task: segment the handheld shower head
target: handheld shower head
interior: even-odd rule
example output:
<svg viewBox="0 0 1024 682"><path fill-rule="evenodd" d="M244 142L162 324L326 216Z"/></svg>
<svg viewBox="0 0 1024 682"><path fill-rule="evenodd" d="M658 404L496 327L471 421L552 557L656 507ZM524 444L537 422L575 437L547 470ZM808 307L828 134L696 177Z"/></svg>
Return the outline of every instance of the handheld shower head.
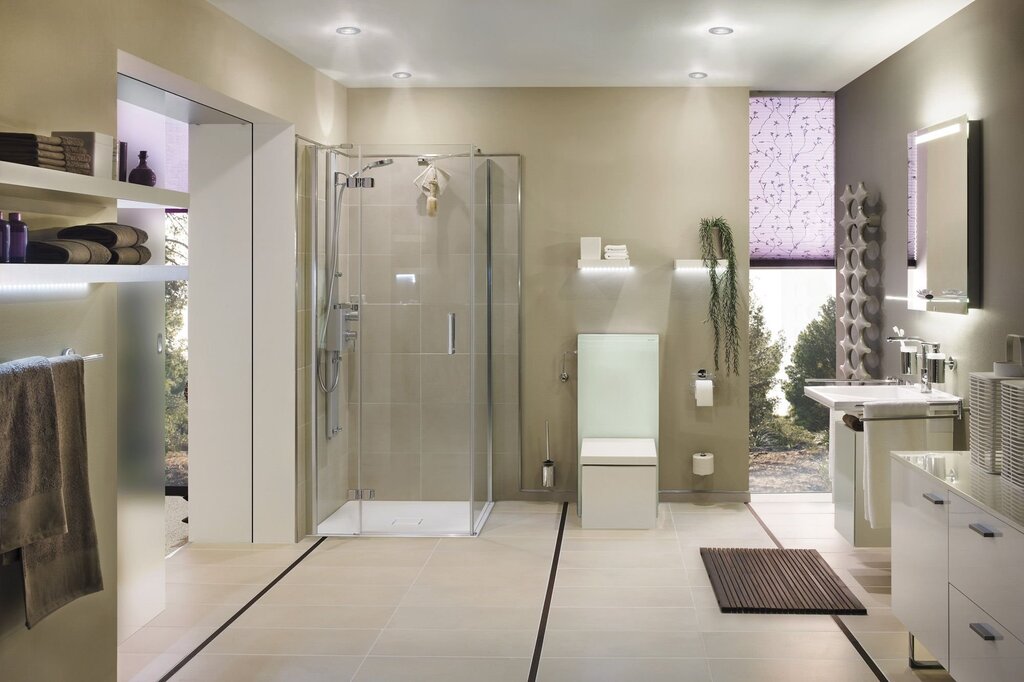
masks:
<svg viewBox="0 0 1024 682"><path fill-rule="evenodd" d="M358 176L366 172L366 171L390 165L394 163L393 158L384 158L372 162L366 165L354 175Z"/></svg>

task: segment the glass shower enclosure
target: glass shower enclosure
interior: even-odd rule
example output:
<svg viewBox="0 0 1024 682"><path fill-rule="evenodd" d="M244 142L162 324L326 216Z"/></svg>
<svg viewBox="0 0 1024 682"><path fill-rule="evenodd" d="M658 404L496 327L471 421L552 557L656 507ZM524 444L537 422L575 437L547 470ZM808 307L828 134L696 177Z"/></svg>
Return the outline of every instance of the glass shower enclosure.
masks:
<svg viewBox="0 0 1024 682"><path fill-rule="evenodd" d="M502 157L500 166L470 145L351 145L328 147L299 139L297 153L300 270L298 280L298 382L300 394L299 451L308 453L306 480L310 532L317 535L472 535L480 530L491 508L496 386L507 376L508 292L494 288L495 242L515 243L515 320L518 334L518 220L494 219L495 178L514 174L518 212L518 157ZM493 340L496 325L503 334L499 349ZM513 264L502 252L502 271ZM518 375L518 336L514 351Z"/></svg>

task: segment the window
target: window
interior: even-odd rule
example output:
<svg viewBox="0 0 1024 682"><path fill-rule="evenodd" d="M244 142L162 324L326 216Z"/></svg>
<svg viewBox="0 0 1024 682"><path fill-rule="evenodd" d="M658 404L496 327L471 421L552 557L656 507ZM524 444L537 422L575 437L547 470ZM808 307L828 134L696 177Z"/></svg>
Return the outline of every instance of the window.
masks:
<svg viewBox="0 0 1024 682"><path fill-rule="evenodd" d="M750 258L752 267L833 267L835 257L834 98L824 96L781 96L765 95L752 97L750 101Z"/></svg>

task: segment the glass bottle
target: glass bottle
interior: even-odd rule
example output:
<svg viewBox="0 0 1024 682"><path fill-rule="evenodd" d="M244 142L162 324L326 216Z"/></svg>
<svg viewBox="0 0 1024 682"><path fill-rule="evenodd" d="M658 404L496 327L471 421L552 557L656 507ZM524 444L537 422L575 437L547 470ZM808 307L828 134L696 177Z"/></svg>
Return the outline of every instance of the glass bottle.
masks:
<svg viewBox="0 0 1024 682"><path fill-rule="evenodd" d="M26 223L21 220L21 213L17 212L11 212L9 222L10 226L9 231L9 263L26 263L28 237L28 227Z"/></svg>
<svg viewBox="0 0 1024 682"><path fill-rule="evenodd" d="M156 185L156 175L154 171L148 167L147 163L148 151L139 151L139 165L131 171L128 177L128 182L134 184L143 185L152 187Z"/></svg>

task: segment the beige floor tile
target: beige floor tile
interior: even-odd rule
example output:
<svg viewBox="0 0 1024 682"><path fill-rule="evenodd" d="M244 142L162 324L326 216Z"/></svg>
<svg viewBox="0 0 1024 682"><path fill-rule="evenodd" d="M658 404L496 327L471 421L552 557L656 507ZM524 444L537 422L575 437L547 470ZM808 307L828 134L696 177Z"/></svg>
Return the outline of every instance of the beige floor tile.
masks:
<svg viewBox="0 0 1024 682"><path fill-rule="evenodd" d="M536 581L528 585L516 580L503 586L432 585L423 585L418 582L411 587L401 600L401 607L518 607L532 606L542 607L546 593L546 581Z"/></svg>
<svg viewBox="0 0 1024 682"><path fill-rule="evenodd" d="M586 535L581 537L563 538L562 551L606 551L639 552L672 553L680 549L674 535L667 535L662 538L597 538Z"/></svg>
<svg viewBox="0 0 1024 682"><path fill-rule="evenodd" d="M855 634L857 639L873 660L908 658L909 654L908 632L860 632Z"/></svg>
<svg viewBox="0 0 1024 682"><path fill-rule="evenodd" d="M312 554L322 554L340 550L348 552L354 550L369 551L402 550L410 551L415 550L430 550L438 544L438 538L428 537L419 538L411 537L361 537L335 537L327 538Z"/></svg>
<svg viewBox="0 0 1024 682"><path fill-rule="evenodd" d="M314 544L318 538L310 536L293 543L257 543L253 544L241 543L207 543L191 542L186 545L184 549L211 550L234 550L243 549L247 551L263 551L267 550L292 551L298 556Z"/></svg>
<svg viewBox="0 0 1024 682"><path fill-rule="evenodd" d="M167 583L166 588L166 604L225 604L241 606L249 601L263 588L258 584L245 584L187 583Z"/></svg>
<svg viewBox="0 0 1024 682"><path fill-rule="evenodd" d="M363 657L323 656L296 656L200 654L174 676L174 682L337 682L350 680L362 661Z"/></svg>
<svg viewBox="0 0 1024 682"><path fill-rule="evenodd" d="M580 568L567 567L560 561L556 577L556 588L567 587L655 587L659 586L677 587L690 585L688 573L684 568Z"/></svg>
<svg viewBox="0 0 1024 682"><path fill-rule="evenodd" d="M746 504L737 502L715 503L706 503L675 502L668 503L671 513L676 514L712 514L735 515L749 515L749 511Z"/></svg>
<svg viewBox="0 0 1024 682"><path fill-rule="evenodd" d="M397 606L408 589L407 585L359 585L337 584L313 584L277 583L260 601L259 604L324 605L366 606Z"/></svg>
<svg viewBox="0 0 1024 682"><path fill-rule="evenodd" d="M252 628L231 626L215 638L202 653L211 654L323 656L359 656L367 654L380 633L379 629L283 628Z"/></svg>
<svg viewBox="0 0 1024 682"><path fill-rule="evenodd" d="M117 670L118 682L157 682L172 668L178 663L183 656L177 653L163 654L141 653L119 653L117 655Z"/></svg>
<svg viewBox="0 0 1024 682"><path fill-rule="evenodd" d="M562 507L562 503L558 502L538 501L496 501L491 514L521 513L560 514Z"/></svg>
<svg viewBox="0 0 1024 682"><path fill-rule="evenodd" d="M767 614L724 614L716 607L696 609L701 631L706 632L763 632L768 631L791 632L837 632L838 628L830 616L823 615Z"/></svg>
<svg viewBox="0 0 1024 682"><path fill-rule="evenodd" d="M541 605L534 607L404 607L398 607L388 625L388 629L432 629L455 630L463 629L498 630L536 630L539 624L541 613Z"/></svg>
<svg viewBox="0 0 1024 682"><path fill-rule="evenodd" d="M548 629L545 634L543 649L543 658L605 657L652 658L701 658L705 656L703 643L700 633L683 631L642 631L554 630Z"/></svg>
<svg viewBox="0 0 1024 682"><path fill-rule="evenodd" d="M779 659L709 659L713 682L792 682L797 679L801 682L877 682L877 678L861 659L846 661L787 660Z"/></svg>
<svg viewBox="0 0 1024 682"><path fill-rule="evenodd" d="M904 657L895 659L884 659L875 661L884 674L889 682L956 682L945 669L931 670L913 670L909 668L908 661L905 655Z"/></svg>
<svg viewBox="0 0 1024 682"><path fill-rule="evenodd" d="M761 516L767 515L808 513L817 514L834 514L834 504L829 501L814 502L810 501L777 501L771 502L765 501L763 502L752 502L751 506L756 513Z"/></svg>
<svg viewBox="0 0 1024 682"><path fill-rule="evenodd" d="M711 680L706 661L702 659L616 658L543 658L538 671L538 679L547 682L621 682L625 680L633 680L647 682L678 682L682 680L689 682L703 682Z"/></svg>
<svg viewBox="0 0 1024 682"><path fill-rule="evenodd" d="M303 562L285 576L279 585L328 585L361 586L379 585L384 586L407 586L412 584L421 570L419 566L316 566Z"/></svg>
<svg viewBox="0 0 1024 682"><path fill-rule="evenodd" d="M844 635L838 631L829 632L704 632L703 636L708 658L795 659L813 659L842 661L861 660L859 655Z"/></svg>
<svg viewBox="0 0 1024 682"><path fill-rule="evenodd" d="M180 564L166 566L166 580L168 584L176 583L233 584L251 584L264 586L268 584L284 570L280 567L256 566L224 566L205 564Z"/></svg>
<svg viewBox="0 0 1024 682"><path fill-rule="evenodd" d="M521 630L414 630L389 628L382 632L371 652L373 656L403 656L426 657L434 656L455 657L465 657L528 658L532 657L537 635L537 629Z"/></svg>
<svg viewBox="0 0 1024 682"><path fill-rule="evenodd" d="M718 602L713 589L710 585L690 586L694 608L718 608Z"/></svg>
<svg viewBox="0 0 1024 682"><path fill-rule="evenodd" d="M359 682L521 682L527 678L531 662L530 658L474 658L414 657L368 657L353 680Z"/></svg>
<svg viewBox="0 0 1024 682"><path fill-rule="evenodd" d="M151 627L176 627L187 628L210 625L218 627L239 610L237 605L204 604L168 604L163 611L146 624Z"/></svg>
<svg viewBox="0 0 1024 682"><path fill-rule="evenodd" d="M344 566L393 567L422 567L433 553L433 549L403 549L395 547L386 549L338 548L328 552L315 551L300 565L307 566Z"/></svg>
<svg viewBox="0 0 1024 682"><path fill-rule="evenodd" d="M688 587L572 587L560 586L556 584L551 603L551 607L693 607L693 602L691 593Z"/></svg>
<svg viewBox="0 0 1024 682"><path fill-rule="evenodd" d="M295 605L273 604L258 602L239 617L236 622L239 627L258 627L281 628L298 627L371 629L384 627L395 610L391 607L316 605Z"/></svg>
<svg viewBox="0 0 1024 682"><path fill-rule="evenodd" d="M573 608L551 607L547 627L548 631L555 630L652 631L697 631L699 627L695 609L683 607L641 608L622 607L612 608Z"/></svg>
<svg viewBox="0 0 1024 682"><path fill-rule="evenodd" d="M564 551L560 552L559 569L563 567L568 568L683 568L681 553L677 550L669 552L644 552L628 553L620 551Z"/></svg>
<svg viewBox="0 0 1024 682"><path fill-rule="evenodd" d="M785 548L802 549L816 549L820 552L848 552L855 551L855 548L841 536L836 536L825 538L786 538L782 543Z"/></svg>
<svg viewBox="0 0 1024 682"><path fill-rule="evenodd" d="M166 560L168 566L199 564L214 564L220 566L260 566L285 568L301 556L302 551L294 550L257 550L235 549L195 549L189 546L175 554Z"/></svg>
<svg viewBox="0 0 1024 682"><path fill-rule="evenodd" d="M118 645L118 654L187 654L208 637L217 627L211 626L181 627L158 627L146 626L141 628Z"/></svg>
<svg viewBox="0 0 1024 682"><path fill-rule="evenodd" d="M867 616L844 616L840 617L850 630L855 633L864 632L906 632L906 626L892 614L891 609L885 608L869 608Z"/></svg>
<svg viewBox="0 0 1024 682"><path fill-rule="evenodd" d="M522 535L534 537L556 536L559 525L559 516L555 514L517 513L506 513L492 512L481 532L480 537L485 538L496 536L513 536Z"/></svg>
<svg viewBox="0 0 1024 682"><path fill-rule="evenodd" d="M437 565L430 563L422 569L415 580L417 586L493 587L514 586L542 586L546 588L550 572L550 563L535 562L526 565L518 564L509 567L498 564L484 568L443 565Z"/></svg>

